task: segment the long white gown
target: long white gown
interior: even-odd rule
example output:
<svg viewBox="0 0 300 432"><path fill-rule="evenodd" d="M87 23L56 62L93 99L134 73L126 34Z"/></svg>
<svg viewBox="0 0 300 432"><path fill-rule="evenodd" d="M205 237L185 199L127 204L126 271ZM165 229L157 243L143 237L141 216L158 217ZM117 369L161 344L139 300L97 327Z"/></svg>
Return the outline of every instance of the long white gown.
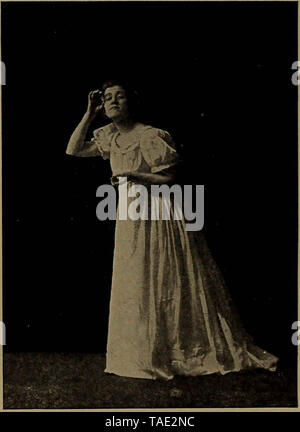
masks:
<svg viewBox="0 0 300 432"><path fill-rule="evenodd" d="M151 379L171 379L176 375L201 375L215 373L225 374L229 372L252 368L262 368L275 371L278 358L256 346L249 335L245 332L232 303L221 274L210 253L203 235L185 229L185 220L175 220L172 216L170 220L116 220L115 243L106 364L105 372L128 377ZM135 137L127 148L120 148L115 140L119 132L112 123L94 131L94 140L103 158L110 160L113 175L125 172L157 173L175 166L179 160L175 145L169 133L163 130L142 124L137 127Z"/></svg>

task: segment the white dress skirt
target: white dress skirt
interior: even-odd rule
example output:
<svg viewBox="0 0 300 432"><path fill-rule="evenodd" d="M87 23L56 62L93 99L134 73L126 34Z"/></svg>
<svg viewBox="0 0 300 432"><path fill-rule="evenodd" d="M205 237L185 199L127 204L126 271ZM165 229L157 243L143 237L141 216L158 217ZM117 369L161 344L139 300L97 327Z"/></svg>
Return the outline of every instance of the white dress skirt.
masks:
<svg viewBox="0 0 300 432"><path fill-rule="evenodd" d="M225 374L231 372L254 368L262 368L272 371L276 370L278 358L255 345L249 335L245 332L233 305L220 271L213 259L202 234L185 230L185 220L175 220L172 205L170 220L131 220L116 220L115 241L106 364L105 372L127 377L150 379L171 379L176 375L195 376L216 373ZM125 172L158 173L176 166L178 159L175 145L169 133L163 130L142 124L137 126L135 139L125 148L119 148L116 139L118 131L112 123L94 131L94 140L103 158L110 159L113 176ZM128 206L134 198L128 198ZM160 198L160 206L164 204Z"/></svg>

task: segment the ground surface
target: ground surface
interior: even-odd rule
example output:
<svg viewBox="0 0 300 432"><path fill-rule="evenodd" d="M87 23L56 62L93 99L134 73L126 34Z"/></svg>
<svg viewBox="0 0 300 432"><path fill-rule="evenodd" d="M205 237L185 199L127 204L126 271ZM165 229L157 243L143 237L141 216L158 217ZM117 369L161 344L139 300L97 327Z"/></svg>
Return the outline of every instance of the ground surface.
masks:
<svg viewBox="0 0 300 432"><path fill-rule="evenodd" d="M297 405L297 378L295 368L285 368L274 373L258 370L241 373L231 373L224 376L214 375L195 377L175 377L172 381L165 382L126 378L104 374L105 358L102 354L24 353L5 353L4 358L4 409L11 409L90 408L182 408L247 407L292 407Z"/></svg>

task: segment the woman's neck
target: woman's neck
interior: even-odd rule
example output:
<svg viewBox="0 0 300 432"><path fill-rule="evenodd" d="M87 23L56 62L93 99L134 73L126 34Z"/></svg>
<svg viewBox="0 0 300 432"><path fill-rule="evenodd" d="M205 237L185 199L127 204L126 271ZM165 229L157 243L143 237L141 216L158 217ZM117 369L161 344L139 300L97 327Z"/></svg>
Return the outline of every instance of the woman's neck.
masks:
<svg viewBox="0 0 300 432"><path fill-rule="evenodd" d="M113 122L115 126L121 134L123 133L125 134L129 132L133 129L136 124L136 123L134 120L130 119L123 119L121 120L114 120Z"/></svg>

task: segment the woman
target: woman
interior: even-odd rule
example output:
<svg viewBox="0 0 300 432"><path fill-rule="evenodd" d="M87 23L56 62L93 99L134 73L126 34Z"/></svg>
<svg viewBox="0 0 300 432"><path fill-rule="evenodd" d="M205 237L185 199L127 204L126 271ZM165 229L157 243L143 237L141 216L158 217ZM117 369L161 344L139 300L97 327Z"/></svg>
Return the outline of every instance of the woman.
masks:
<svg viewBox="0 0 300 432"><path fill-rule="evenodd" d="M170 380L176 375L198 375L216 373L224 374L250 368L262 368L275 371L278 358L255 346L244 330L234 309L220 272L210 254L203 236L186 230L184 220L174 220L174 212L171 207L171 220L116 220L115 243L106 366L105 372L127 377ZM67 154L84 157L100 155L105 159L110 159L113 176L111 181L117 185L119 177L128 177L128 186L136 183L146 185L175 183L175 168L179 160L173 140L168 132L139 122L135 119L136 96L119 81L105 83L101 92L97 90L89 94L87 111L71 137L67 149ZM90 123L103 107L111 123L94 131L94 138L90 141L85 140Z"/></svg>

